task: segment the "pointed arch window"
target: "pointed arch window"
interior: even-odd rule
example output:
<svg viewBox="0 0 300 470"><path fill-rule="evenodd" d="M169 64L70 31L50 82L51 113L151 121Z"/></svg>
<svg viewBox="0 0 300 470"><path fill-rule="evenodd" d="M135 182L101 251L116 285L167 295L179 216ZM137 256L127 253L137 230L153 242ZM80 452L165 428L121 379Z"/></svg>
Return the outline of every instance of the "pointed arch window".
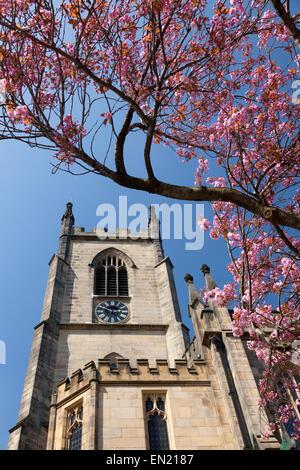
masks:
<svg viewBox="0 0 300 470"><path fill-rule="evenodd" d="M121 257L113 255L108 254L101 258L95 270L94 294L104 296L128 296L128 280L127 269L126 265L124 261Z"/></svg>
<svg viewBox="0 0 300 470"><path fill-rule="evenodd" d="M162 394L153 394L145 396L145 404L144 402L147 427L148 441L150 451L151 450L169 450L169 442L167 426L167 415L165 407L165 396Z"/></svg>
<svg viewBox="0 0 300 470"><path fill-rule="evenodd" d="M67 434L68 442L68 450L81 450L82 442L82 430L83 410L82 406L78 404L78 406L70 411L68 415L68 430Z"/></svg>

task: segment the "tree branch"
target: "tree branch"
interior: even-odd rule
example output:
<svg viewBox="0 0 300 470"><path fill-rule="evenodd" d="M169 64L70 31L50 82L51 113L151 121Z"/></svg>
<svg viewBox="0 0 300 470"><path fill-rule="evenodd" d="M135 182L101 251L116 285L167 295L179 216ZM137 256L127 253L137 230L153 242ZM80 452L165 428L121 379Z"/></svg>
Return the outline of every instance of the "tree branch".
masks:
<svg viewBox="0 0 300 470"><path fill-rule="evenodd" d="M229 202L247 210L271 223L286 226L300 230L300 214L277 207L271 207L259 202L250 196L232 188L222 187L208 187L202 186L198 188L185 186L180 186L167 183L156 180L145 179L118 172L115 172L99 162L92 159L85 153L78 150L77 154L77 158L85 163L90 165L96 172L111 179L120 185L131 189L140 190L174 199L192 201L225 202Z"/></svg>
<svg viewBox="0 0 300 470"><path fill-rule="evenodd" d="M272 3L277 14L281 19L284 24L288 30L298 48L300 49L300 31L296 26L296 24L289 12L287 11L286 10L280 0L271 0Z"/></svg>
<svg viewBox="0 0 300 470"><path fill-rule="evenodd" d="M118 173L122 173L126 174L126 170L124 162L124 145L126 137L129 131L130 124L132 120L133 114L134 112L132 107L130 107L126 116L121 130L116 140L115 151L115 159L116 169Z"/></svg>

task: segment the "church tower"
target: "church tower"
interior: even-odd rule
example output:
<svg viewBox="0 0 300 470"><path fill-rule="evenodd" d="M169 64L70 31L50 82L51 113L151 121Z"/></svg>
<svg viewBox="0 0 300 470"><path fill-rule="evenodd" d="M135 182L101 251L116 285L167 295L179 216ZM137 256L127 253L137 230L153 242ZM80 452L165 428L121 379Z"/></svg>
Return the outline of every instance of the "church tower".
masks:
<svg viewBox="0 0 300 470"><path fill-rule="evenodd" d="M247 412L241 415L240 411L228 397L231 391L225 362L217 351L224 337L228 348L237 347L230 335L230 318L227 310L214 310L205 306L198 297L191 275L186 275L189 293L189 312L194 325L195 339L190 343L188 328L182 322L172 270L171 260L164 254L159 233L159 220L151 207L148 228L134 236L121 228L112 234L103 229L87 232L81 227L75 227L72 204L68 203L63 217L58 253L53 255L49 263L49 274L40 324L35 326L32 346L17 424L10 430L9 449L58 450L80 449L87 450L172 449L233 449L252 448L250 430L259 433L252 398L247 409L249 397L243 388L247 385L242 379L247 359L243 356L243 365L236 365ZM238 359L235 354L227 351L229 363ZM209 273L206 268L206 283L212 283Z"/></svg>

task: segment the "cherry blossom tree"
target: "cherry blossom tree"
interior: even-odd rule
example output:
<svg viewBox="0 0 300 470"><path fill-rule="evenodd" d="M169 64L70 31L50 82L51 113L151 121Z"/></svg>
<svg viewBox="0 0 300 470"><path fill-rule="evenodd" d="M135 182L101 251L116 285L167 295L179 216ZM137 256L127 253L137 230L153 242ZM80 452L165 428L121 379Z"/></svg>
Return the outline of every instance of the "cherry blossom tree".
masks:
<svg viewBox="0 0 300 470"><path fill-rule="evenodd" d="M70 172L91 172L111 179L119 185L182 200L211 202L215 215L213 222L203 219L198 222L215 239L224 236L231 258L232 283L204 294L205 300L223 305L234 301L233 334L248 338L248 345L266 364L265 374L260 383L262 405L268 408L284 422L294 421L296 438L299 430L295 397L298 385L293 379L299 372L299 297L300 281L299 254L300 242L296 238L300 225L299 165L300 161L299 106L292 98L292 87L298 75L300 63L298 17L290 13L289 5L276 0L218 0L213 7L204 0L75 0L59 1L0 0L0 90L7 98L1 106L1 139L17 139L32 146L52 151L55 161L54 167ZM160 143L184 161L196 160L197 164L194 187L180 186L157 179L152 164L153 150ZM129 174L126 169L126 142L138 133L142 136L143 146L136 153L135 158L144 162L148 178Z"/></svg>

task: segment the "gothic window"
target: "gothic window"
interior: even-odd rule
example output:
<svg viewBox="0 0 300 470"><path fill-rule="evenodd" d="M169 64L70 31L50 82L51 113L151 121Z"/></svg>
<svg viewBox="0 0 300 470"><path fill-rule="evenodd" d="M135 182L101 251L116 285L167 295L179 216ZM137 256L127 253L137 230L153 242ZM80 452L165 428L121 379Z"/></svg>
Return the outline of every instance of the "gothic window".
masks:
<svg viewBox="0 0 300 470"><path fill-rule="evenodd" d="M100 259L99 263L95 270L95 276L94 291L95 295L110 296L128 296L128 282L127 269L125 263L119 256L111 255L106 255Z"/></svg>
<svg viewBox="0 0 300 470"><path fill-rule="evenodd" d="M81 450L82 440L82 429L83 409L81 405L79 405L72 409L68 414L68 433L67 431L68 447L66 447L70 450Z"/></svg>
<svg viewBox="0 0 300 470"><path fill-rule="evenodd" d="M167 427L167 416L165 408L165 395L154 393L149 395L145 395L145 404L144 402L145 410L149 447L150 450L169 450L169 443Z"/></svg>

